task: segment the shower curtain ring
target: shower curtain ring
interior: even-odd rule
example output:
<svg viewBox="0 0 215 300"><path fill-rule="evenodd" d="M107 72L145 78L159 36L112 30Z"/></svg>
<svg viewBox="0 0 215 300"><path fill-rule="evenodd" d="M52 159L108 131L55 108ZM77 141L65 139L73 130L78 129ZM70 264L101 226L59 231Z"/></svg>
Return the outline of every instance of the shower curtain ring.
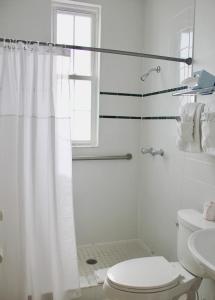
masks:
<svg viewBox="0 0 215 300"><path fill-rule="evenodd" d="M53 46L54 45L50 42L46 43L48 44L48 52L52 52Z"/></svg>
<svg viewBox="0 0 215 300"><path fill-rule="evenodd" d="M29 43L30 48L29 46L30 51L33 51L34 43L35 42L31 41Z"/></svg>
<svg viewBox="0 0 215 300"><path fill-rule="evenodd" d="M40 46L40 42L38 41L36 41L36 42L32 44L32 52L34 50L38 50Z"/></svg>
<svg viewBox="0 0 215 300"><path fill-rule="evenodd" d="M32 51L33 51L33 45L34 45L33 41L29 41L29 50Z"/></svg>
<svg viewBox="0 0 215 300"><path fill-rule="evenodd" d="M47 50L48 53L51 49L51 45L50 42L46 42Z"/></svg>
<svg viewBox="0 0 215 300"><path fill-rule="evenodd" d="M13 44L13 48L15 51L16 47L16 44L17 40L15 39L14 38Z"/></svg>
<svg viewBox="0 0 215 300"><path fill-rule="evenodd" d="M3 38L3 47L6 48L7 47L6 44L6 38Z"/></svg>
<svg viewBox="0 0 215 300"><path fill-rule="evenodd" d="M9 44L9 49L12 49L12 41L14 40L10 39Z"/></svg>

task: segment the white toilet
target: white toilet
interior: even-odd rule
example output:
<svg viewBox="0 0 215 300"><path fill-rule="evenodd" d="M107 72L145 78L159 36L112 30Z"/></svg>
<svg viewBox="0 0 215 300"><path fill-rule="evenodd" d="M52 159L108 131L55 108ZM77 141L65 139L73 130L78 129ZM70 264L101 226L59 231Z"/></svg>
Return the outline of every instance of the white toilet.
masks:
<svg viewBox="0 0 215 300"><path fill-rule="evenodd" d="M196 299L195 295L201 283L202 278L205 277L204 271L199 267L190 254L187 244L189 236L195 231L197 230L215 227L215 223L204 220L201 213L194 210L189 209L178 211L178 246L177 253L179 262L169 262L163 257L146 257L128 260L117 264L109 269L103 287L106 299L113 300L175 300L184 295L183 299L192 300Z"/></svg>

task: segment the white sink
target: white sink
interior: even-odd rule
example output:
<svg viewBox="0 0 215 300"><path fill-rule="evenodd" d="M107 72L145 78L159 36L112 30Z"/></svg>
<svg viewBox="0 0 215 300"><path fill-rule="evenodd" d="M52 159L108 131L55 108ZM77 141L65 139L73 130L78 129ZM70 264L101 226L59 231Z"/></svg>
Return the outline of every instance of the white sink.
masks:
<svg viewBox="0 0 215 300"><path fill-rule="evenodd" d="M205 271L205 275L215 280L215 228L210 228L212 229L206 229L197 231L193 233L190 237L188 241L188 246L193 256L193 257L199 265L201 265Z"/></svg>

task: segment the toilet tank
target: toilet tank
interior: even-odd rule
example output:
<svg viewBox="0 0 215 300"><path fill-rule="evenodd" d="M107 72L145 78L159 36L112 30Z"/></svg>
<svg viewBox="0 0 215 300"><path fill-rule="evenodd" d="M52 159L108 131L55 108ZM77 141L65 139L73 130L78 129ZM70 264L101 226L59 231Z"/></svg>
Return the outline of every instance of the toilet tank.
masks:
<svg viewBox="0 0 215 300"><path fill-rule="evenodd" d="M200 277L204 277L204 273L205 273L202 268L198 265L192 257L187 245L189 236L194 232L201 229L214 228L215 228L215 222L208 221L204 219L202 213L192 209L186 209L182 210L179 210L177 214L178 220L178 225L177 248L177 256L179 261L183 266L183 267L191 273L195 275Z"/></svg>

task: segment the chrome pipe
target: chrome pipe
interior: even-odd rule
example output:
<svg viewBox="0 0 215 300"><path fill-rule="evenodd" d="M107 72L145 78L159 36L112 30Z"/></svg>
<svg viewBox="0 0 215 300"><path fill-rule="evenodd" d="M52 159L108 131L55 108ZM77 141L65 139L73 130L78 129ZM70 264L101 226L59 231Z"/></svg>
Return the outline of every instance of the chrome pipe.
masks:
<svg viewBox="0 0 215 300"><path fill-rule="evenodd" d="M149 70L144 74L140 77L141 81L143 81L144 82L149 75L153 72L156 71L154 72L160 73L161 69L161 67L159 66L155 67L154 67Z"/></svg>
<svg viewBox="0 0 215 300"><path fill-rule="evenodd" d="M152 154L153 148L151 147L149 148L141 148L142 155L143 154Z"/></svg>
<svg viewBox="0 0 215 300"><path fill-rule="evenodd" d="M73 161L77 161L94 160L130 160L132 159L132 155L133 154L129 153L125 155L118 155L102 156L76 156L72 158Z"/></svg>
<svg viewBox="0 0 215 300"><path fill-rule="evenodd" d="M151 154L153 155L151 156L161 155L159 156L164 156L164 152L161 148L160 150L153 150Z"/></svg>
<svg viewBox="0 0 215 300"><path fill-rule="evenodd" d="M141 148L142 155L143 154L151 154L152 156L161 155L159 156L164 156L164 150L162 149L156 150L151 147L149 148Z"/></svg>
<svg viewBox="0 0 215 300"><path fill-rule="evenodd" d="M187 58L183 58L166 56L157 55L153 54L149 54L137 52L126 51L111 49L101 48L91 47L72 45L60 44L48 42L42 42L32 41L20 40L5 38L0 38L0 42L14 43L21 42L28 44L37 44L43 46L45 46L52 45L56 47L60 47L68 49L79 50L95 52L102 53L106 53L113 54L130 56L137 57L142 57L154 59L171 61L178 62L186 63L187 65L191 65L192 63L192 59L191 57Z"/></svg>

